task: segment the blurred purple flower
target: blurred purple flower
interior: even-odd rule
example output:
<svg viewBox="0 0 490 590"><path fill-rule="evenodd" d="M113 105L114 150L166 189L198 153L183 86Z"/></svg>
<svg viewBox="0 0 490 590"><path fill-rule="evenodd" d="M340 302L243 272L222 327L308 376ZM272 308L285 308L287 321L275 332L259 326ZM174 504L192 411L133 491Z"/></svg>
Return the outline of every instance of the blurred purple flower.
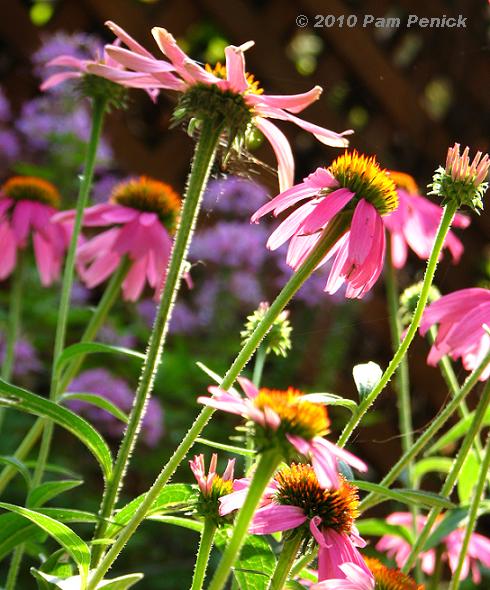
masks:
<svg viewBox="0 0 490 590"><path fill-rule="evenodd" d="M232 213L234 216L242 214L247 216L252 213L266 202L268 195L267 190L260 184L247 179L234 176L227 176L227 177L210 181L203 199L203 205L205 209L217 211L224 213Z"/></svg>
<svg viewBox="0 0 490 590"><path fill-rule="evenodd" d="M0 157L3 161L2 164L2 168L5 161L9 162L15 161L18 157L20 153L20 143L18 138L13 131L6 129L0 129L0 151L1 155Z"/></svg>
<svg viewBox="0 0 490 590"><path fill-rule="evenodd" d="M94 204L106 203L109 199L110 195L112 191L116 185L129 179L129 177L122 177L115 174L108 173L104 175L100 178L94 182L92 190L92 200Z"/></svg>
<svg viewBox="0 0 490 590"><path fill-rule="evenodd" d="M251 304L255 304L265 298L259 282L255 274L245 271L237 271L230 277L229 288L230 290L240 302Z"/></svg>
<svg viewBox="0 0 490 590"><path fill-rule="evenodd" d="M0 87L0 122L5 123L11 120L11 112L10 103L5 94L3 90Z"/></svg>
<svg viewBox="0 0 490 590"><path fill-rule="evenodd" d="M101 342L112 345L117 346L129 348L135 348L137 343L137 339L135 335L127 333L125 334L119 334L112 326L108 325L104 325L100 328L97 339Z"/></svg>
<svg viewBox="0 0 490 590"><path fill-rule="evenodd" d="M200 323L198 315L184 302L178 302L175 305L173 311L169 329L169 333L190 333L197 328L198 328ZM150 299L145 299L138 304L138 311L146 324L151 328L155 319L156 307L156 303Z"/></svg>
<svg viewBox="0 0 490 590"><path fill-rule="evenodd" d="M13 370L13 373L15 377L21 378L33 373L38 373L42 368L42 364L38 357L37 352L31 343L26 338L19 338L15 345L15 358ZM2 364L5 356L5 335L0 331L0 364Z"/></svg>
<svg viewBox="0 0 490 590"><path fill-rule="evenodd" d="M133 403L134 393L124 380L113 375L105 369L90 369L83 372L71 382L68 391L82 393L94 393L100 395L113 403L123 411L129 413ZM89 403L77 400L70 400L69 405L72 410L82 415L102 429L110 436L116 438L120 437L124 431L125 425L109 413ZM150 398L141 431L143 441L150 447L156 447L163 434L163 423L164 417L162 408L157 398Z"/></svg>

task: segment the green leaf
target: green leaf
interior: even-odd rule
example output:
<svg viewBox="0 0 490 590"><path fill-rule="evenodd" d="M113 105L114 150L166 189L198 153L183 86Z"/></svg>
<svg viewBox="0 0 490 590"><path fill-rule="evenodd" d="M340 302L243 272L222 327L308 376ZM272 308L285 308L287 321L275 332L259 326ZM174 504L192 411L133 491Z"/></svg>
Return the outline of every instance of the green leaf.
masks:
<svg viewBox="0 0 490 590"><path fill-rule="evenodd" d="M468 455L459 474L457 484L458 495L461 505L469 504L473 495L473 490L478 480L480 473L480 462L473 450Z"/></svg>
<svg viewBox="0 0 490 590"><path fill-rule="evenodd" d="M31 570L35 577L45 580L53 587L58 588L61 590L80 590L82 580L81 576L75 576L63 579L57 577L34 569ZM102 589L107 590L127 590L143 579L143 573L135 573L114 578L110 580L103 580L97 585L96 590Z"/></svg>
<svg viewBox="0 0 490 590"><path fill-rule="evenodd" d="M339 406L349 409L352 413L356 411L357 405L354 401L349 399L343 398L337 395L329 393L311 393L302 396L301 398L302 400L324 405L328 405Z"/></svg>
<svg viewBox="0 0 490 590"><path fill-rule="evenodd" d="M149 520L165 524L169 524L180 527L197 532L201 532L203 528L203 523L199 521L186 518L169 515L153 515L147 518Z"/></svg>
<svg viewBox="0 0 490 590"><path fill-rule="evenodd" d="M81 342L67 347L59 357L55 366L55 373L59 376L64 366L77 356L95 353L100 353L121 354L142 360L145 360L146 355L128 348L109 345L97 342Z"/></svg>
<svg viewBox="0 0 490 590"><path fill-rule="evenodd" d="M286 590L306 590L306 587L301 584L297 581L293 580L288 580L290 581L287 581L285 586Z"/></svg>
<svg viewBox="0 0 490 590"><path fill-rule="evenodd" d="M148 513L148 516L169 512L176 512L180 510L187 509L191 503L195 500L196 496L195 488L189 484L169 484L163 488L155 502ZM126 525L144 500L146 494L142 494L123 507L115 516L112 523L108 526L105 536L108 538L114 537L122 527Z"/></svg>
<svg viewBox="0 0 490 590"><path fill-rule="evenodd" d="M11 467L17 471L24 479L27 485L28 490L31 485L31 476L26 464L13 456L0 456L0 463L7 465Z"/></svg>
<svg viewBox="0 0 490 590"><path fill-rule="evenodd" d="M256 455L256 451L252 450L225 444L220 443L199 437L196 439L196 443L200 443L209 447L225 451L234 454L242 455L247 456L252 456Z"/></svg>
<svg viewBox="0 0 490 590"><path fill-rule="evenodd" d="M106 411L124 423L128 423L128 415L113 403L105 398L103 396L91 393L71 393L64 393L61 399L65 401L73 399L83 401L100 408Z"/></svg>
<svg viewBox="0 0 490 590"><path fill-rule="evenodd" d="M382 371L379 365L371 361L367 363L354 366L353 371L353 375L357 390L361 401L370 394L382 376Z"/></svg>
<svg viewBox="0 0 490 590"><path fill-rule="evenodd" d="M220 385L224 378L209 368L202 362L199 361L195 363L199 368L213 380L216 384ZM237 395L240 395L238 391L235 388L231 387L227 390Z"/></svg>
<svg viewBox="0 0 490 590"><path fill-rule="evenodd" d="M391 535L399 537L407 541L412 545L413 543L413 535L409 529L403 526L390 524L383 519L372 518L370 519L360 519L356 521L356 526L362 536L378 536Z"/></svg>
<svg viewBox="0 0 490 590"><path fill-rule="evenodd" d="M352 483L362 490L374 493L385 498L403 503L408 505L415 504L429 507L454 508L454 504L446 498L434 493L430 492L401 488L393 489L370 482L357 480L353 480Z"/></svg>
<svg viewBox="0 0 490 590"><path fill-rule="evenodd" d="M475 412L470 412L467 416L463 418L445 433L438 438L434 444L425 452L426 455L433 454L446 447L454 443L465 435L469 427L473 420ZM484 416L482 424L482 428L490 425L490 408L488 408Z"/></svg>
<svg viewBox="0 0 490 590"><path fill-rule="evenodd" d="M468 515L469 509L467 508L456 508L458 509L447 511L446 513L428 538L422 551L426 551L438 545L443 538L456 529L462 526Z"/></svg>
<svg viewBox="0 0 490 590"><path fill-rule="evenodd" d="M49 400L8 383L0 379L0 393L9 397L0 397L0 405L4 405L39 416L48 418L72 433L88 448L100 464L106 481L110 478L112 470L112 458L109 448L100 434L85 420L73 412Z"/></svg>
<svg viewBox="0 0 490 590"><path fill-rule="evenodd" d="M69 553L77 565L81 576L81 589L85 587L90 564L90 552L88 547L82 539L72 530L64 524L44 514L25 508L6 503L1 502L0 507L24 517L32 522L51 536Z"/></svg>
<svg viewBox="0 0 490 590"><path fill-rule="evenodd" d="M438 472L446 474L448 473L452 465L452 459L444 457L428 457L418 461L413 468L413 476L418 484L428 472Z"/></svg>
<svg viewBox="0 0 490 590"><path fill-rule="evenodd" d="M241 590L266 590L268 586L276 565L276 558L269 544L263 536L253 535L248 535L243 546L240 556L234 567L234 576ZM216 546L222 551L226 546L232 534L232 527L226 527L219 530L215 539Z"/></svg>
<svg viewBox="0 0 490 590"><path fill-rule="evenodd" d="M36 526L22 516L11 512L0 515L0 561L9 554L16 546L30 540L37 540L45 534L36 527ZM77 523L94 523L98 521L97 515L91 513L77 510L58 508L42 508L39 512L57 520L62 522Z"/></svg>
<svg viewBox="0 0 490 590"><path fill-rule="evenodd" d="M27 500L27 506L30 508L38 508L42 506L51 499L66 491L82 485L83 481L79 480L65 480L61 481L55 481L45 482L30 491Z"/></svg>
<svg viewBox="0 0 490 590"><path fill-rule="evenodd" d="M45 473L53 473L63 475L69 477L73 479L81 479L81 475L70 469L66 467L49 463L47 463L45 467ZM31 469L35 468L37 464L37 460L28 460L24 462L26 466Z"/></svg>

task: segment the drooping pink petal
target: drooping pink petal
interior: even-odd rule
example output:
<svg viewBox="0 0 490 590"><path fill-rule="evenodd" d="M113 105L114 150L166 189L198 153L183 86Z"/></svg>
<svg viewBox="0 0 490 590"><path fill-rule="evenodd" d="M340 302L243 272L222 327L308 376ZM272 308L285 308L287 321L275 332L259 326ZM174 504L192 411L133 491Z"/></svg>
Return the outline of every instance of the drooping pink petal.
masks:
<svg viewBox="0 0 490 590"><path fill-rule="evenodd" d="M297 528L306 522L307 518L302 509L296 506L286 505L270 504L257 510L254 515L252 522L249 528L250 534L270 534Z"/></svg>
<svg viewBox="0 0 490 590"><path fill-rule="evenodd" d="M227 85L229 89L235 92L240 93L244 92L248 87L245 69L245 62L243 50L241 48L233 46L227 46L225 50L227 79Z"/></svg>
<svg viewBox="0 0 490 590"><path fill-rule="evenodd" d="M339 533L330 528L325 528L321 531L324 538L325 545L320 545L318 556L318 575L319 581L342 577L342 571L340 568L345 562L353 563L359 567L370 577L371 573L366 564L362 556L346 533Z"/></svg>
<svg viewBox="0 0 490 590"><path fill-rule="evenodd" d="M249 399L253 399L258 396L259 391L257 387L248 379L243 377L238 377L237 380L246 395Z"/></svg>
<svg viewBox="0 0 490 590"><path fill-rule="evenodd" d="M45 91L58 85L70 79L76 79L82 76L82 72L75 72L67 71L54 74L48 77L39 87L41 91Z"/></svg>
<svg viewBox="0 0 490 590"><path fill-rule="evenodd" d="M293 186L295 165L291 147L287 138L275 125L266 119L258 116L254 118L254 124L265 136L271 145L276 156L278 164L278 171L279 187L281 192L285 191ZM261 216L266 214L257 212L251 220L255 221Z"/></svg>
<svg viewBox="0 0 490 590"><path fill-rule="evenodd" d="M270 94L256 95L251 94L247 98L247 102L255 106L262 104L268 107L283 109L293 113L298 113L302 111L313 103L317 101L321 95L323 91L322 87L316 86L307 92L293 95L268 95Z"/></svg>
<svg viewBox="0 0 490 590"><path fill-rule="evenodd" d="M17 246L14 233L7 221L0 222L0 250L1 254L0 259L0 280L3 280L9 276L15 267L17 251Z"/></svg>
<svg viewBox="0 0 490 590"><path fill-rule="evenodd" d="M328 222L347 205L354 196L354 193L348 189L342 188L334 191L321 198L320 202L315 206L313 210L305 220L301 228L302 233L306 234L315 232L323 229Z"/></svg>

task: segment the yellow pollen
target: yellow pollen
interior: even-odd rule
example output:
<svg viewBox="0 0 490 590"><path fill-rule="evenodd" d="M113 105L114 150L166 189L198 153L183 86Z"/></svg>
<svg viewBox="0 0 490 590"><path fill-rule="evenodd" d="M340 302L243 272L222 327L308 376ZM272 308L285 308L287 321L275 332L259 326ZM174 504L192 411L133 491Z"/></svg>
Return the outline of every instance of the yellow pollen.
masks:
<svg viewBox="0 0 490 590"><path fill-rule="evenodd" d="M164 226L171 234L175 231L180 212L181 204L181 197L175 192L171 186L163 182L143 176L119 184L114 188L110 197L110 202L129 207L143 211L156 213Z"/></svg>
<svg viewBox="0 0 490 590"><path fill-rule="evenodd" d="M329 430L330 422L325 405L316 404L300 399L304 394L300 391L290 387L286 390L276 390L264 388L260 389L258 394L253 403L261 410L269 408L275 412L281 419L281 423L280 428L287 434L294 434L309 439L327 434Z"/></svg>
<svg viewBox="0 0 490 590"><path fill-rule="evenodd" d="M344 477L340 476L340 487L336 490L324 489L319 485L317 477L312 466L308 464L293 464L282 469L275 476L278 487L275 499L280 505L292 505L300 507L309 520L317 515L321 518L323 527L333 529L340 533L350 533L353 523L359 514L358 510L359 500L356 487L348 482Z"/></svg>
<svg viewBox="0 0 490 590"><path fill-rule="evenodd" d="M0 192L4 195L17 201L22 200L28 200L40 202L44 204L49 205L55 208L59 208L61 200L60 194L53 184L41 178L26 176L15 176L6 181L0 189Z"/></svg>
<svg viewBox="0 0 490 590"><path fill-rule="evenodd" d="M365 558L366 564L371 571L375 579L375 590L424 590L424 585L419 585L411 578L396 568L388 568L382 564L379 560L372 558Z"/></svg>
<svg viewBox="0 0 490 590"><path fill-rule="evenodd" d="M246 72L245 75L248 85L248 89L244 92L259 95L263 94L263 89L260 87L260 83L255 78L253 74ZM227 76L227 72L226 65L217 62L214 67L208 64L205 65L206 71L221 79L226 80Z"/></svg>
<svg viewBox="0 0 490 590"><path fill-rule="evenodd" d="M394 182L397 187L402 189L411 194L419 194L419 189L417 184L414 179L411 175L405 173L392 170L389 170L388 173Z"/></svg>
<svg viewBox="0 0 490 590"><path fill-rule="evenodd" d="M367 157L354 150L353 152L346 152L335 160L328 169L337 180L341 186L350 190L356 194L357 199L364 199L373 205L381 215L385 215L396 209L398 205L398 198L395 184L386 171L379 166L375 156Z"/></svg>

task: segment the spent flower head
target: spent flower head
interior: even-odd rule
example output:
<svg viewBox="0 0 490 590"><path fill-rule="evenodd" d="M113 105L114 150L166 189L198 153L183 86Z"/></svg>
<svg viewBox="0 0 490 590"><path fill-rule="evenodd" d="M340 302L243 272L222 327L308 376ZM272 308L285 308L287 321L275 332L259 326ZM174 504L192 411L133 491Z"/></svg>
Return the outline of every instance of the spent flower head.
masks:
<svg viewBox="0 0 490 590"><path fill-rule="evenodd" d="M286 357L288 352L292 346L291 339L292 327L289 318L289 311L285 310L278 315L269 331L265 337L261 345L265 348L266 354L274 353L277 356L281 356ZM267 313L270 307L268 302L261 302L258 308L252 314L248 316L244 328L241 332L242 342L243 346Z"/></svg>
<svg viewBox="0 0 490 590"><path fill-rule="evenodd" d="M471 162L469 156L469 147L465 148L462 154L460 154L460 145L456 142L453 147L448 149L445 168L441 166L435 172L432 184L428 186L432 189L430 194L434 194L443 198L443 204L454 200L459 207L467 206L478 213L483 207L483 197L488 187L488 182L485 182L490 166L490 160L489 155L478 151Z"/></svg>

